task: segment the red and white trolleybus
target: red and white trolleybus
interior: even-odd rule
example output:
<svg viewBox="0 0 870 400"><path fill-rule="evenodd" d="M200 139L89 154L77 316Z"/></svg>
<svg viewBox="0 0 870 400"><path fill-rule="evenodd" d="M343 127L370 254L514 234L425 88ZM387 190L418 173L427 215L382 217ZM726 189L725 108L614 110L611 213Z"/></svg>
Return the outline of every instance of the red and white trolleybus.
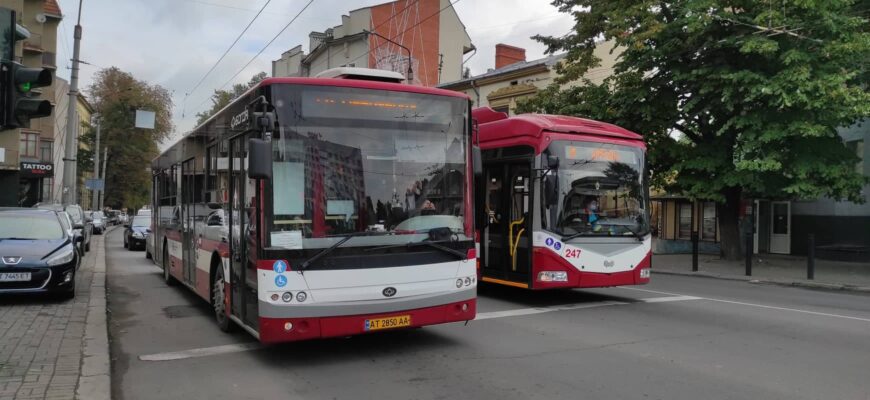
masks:
<svg viewBox="0 0 870 400"><path fill-rule="evenodd" d="M581 288L644 284L649 282L651 263L651 239L648 212L648 186L645 165L645 146L641 136L614 125L586 119L562 116L527 114L511 117L488 108L479 108L472 111L479 128L479 141L483 156L483 174L476 205L481 238L481 272L483 281L530 289Z"/></svg>
<svg viewBox="0 0 870 400"><path fill-rule="evenodd" d="M456 92L401 84L402 75L383 71L348 69L327 72L328 78L270 78L262 82L182 138L153 161L153 258L163 269L166 283L181 283L212 304L218 325L225 330L236 324L267 343L358 334L392 328L413 327L474 319L476 311L476 272L472 198L473 161L469 98Z"/></svg>

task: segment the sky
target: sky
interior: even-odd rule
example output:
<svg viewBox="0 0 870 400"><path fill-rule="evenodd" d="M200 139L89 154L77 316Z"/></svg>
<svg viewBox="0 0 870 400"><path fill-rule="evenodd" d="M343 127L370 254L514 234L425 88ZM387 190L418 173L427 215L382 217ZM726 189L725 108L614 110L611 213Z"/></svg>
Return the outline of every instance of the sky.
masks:
<svg viewBox="0 0 870 400"><path fill-rule="evenodd" d="M308 52L308 33L341 24L341 15L353 10L387 2L383 0L316 0L269 46L259 56L255 56L303 7L309 0L271 0L257 20L227 55L194 91L194 87L268 0L82 0L82 35L80 60L88 64L80 64L79 87L86 94L95 72L102 68L114 66L131 73L138 79L162 86L173 94L175 131L164 147L193 127L196 113L210 108L209 98L213 90L244 82L260 71L271 74L271 61L279 58L281 53L299 44ZM498 42L525 48L527 61L544 57L544 46L529 38L536 34L562 36L573 27L571 16L561 13L546 0L454 0L454 7L478 50L467 62L473 74L479 74L494 66L494 47ZM64 15L58 34L58 76L69 80L73 45L73 32L80 0L58 0Z"/></svg>

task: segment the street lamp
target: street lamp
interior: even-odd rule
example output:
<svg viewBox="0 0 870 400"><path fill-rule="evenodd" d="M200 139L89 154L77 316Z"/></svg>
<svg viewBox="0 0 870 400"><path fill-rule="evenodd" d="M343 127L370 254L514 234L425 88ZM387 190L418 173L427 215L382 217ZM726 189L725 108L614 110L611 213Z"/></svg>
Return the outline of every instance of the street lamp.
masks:
<svg viewBox="0 0 870 400"><path fill-rule="evenodd" d="M412 58L410 49L405 46L386 37L373 31L364 30L362 31L368 35L374 35L381 38L390 43L394 44L408 52L408 64L407 79L409 84L412 83L413 79Z"/></svg>

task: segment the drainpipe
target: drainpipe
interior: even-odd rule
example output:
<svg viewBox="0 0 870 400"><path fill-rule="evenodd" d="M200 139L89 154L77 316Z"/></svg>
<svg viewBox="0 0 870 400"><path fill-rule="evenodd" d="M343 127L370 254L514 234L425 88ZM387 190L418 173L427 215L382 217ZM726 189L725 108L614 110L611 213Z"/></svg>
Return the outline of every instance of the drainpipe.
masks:
<svg viewBox="0 0 870 400"><path fill-rule="evenodd" d="M475 104L476 102L476 107L480 107L480 93L475 80L471 80L470 83L471 87L475 93L476 97Z"/></svg>

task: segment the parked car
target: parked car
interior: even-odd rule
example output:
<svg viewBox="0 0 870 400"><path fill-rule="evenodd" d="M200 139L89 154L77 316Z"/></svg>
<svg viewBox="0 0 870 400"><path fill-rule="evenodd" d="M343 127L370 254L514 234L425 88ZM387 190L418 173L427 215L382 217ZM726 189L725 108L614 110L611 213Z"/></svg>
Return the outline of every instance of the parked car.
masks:
<svg viewBox="0 0 870 400"><path fill-rule="evenodd" d="M107 221L105 216L102 211L93 211L92 214L92 218L93 232L96 234L102 234L106 230L107 226Z"/></svg>
<svg viewBox="0 0 870 400"><path fill-rule="evenodd" d="M119 221L119 217L118 216L119 212L116 210L109 210L105 213L107 220L107 224L110 225L118 225Z"/></svg>
<svg viewBox="0 0 870 400"><path fill-rule="evenodd" d="M74 231L83 237L83 242L79 245L80 253L83 254L90 250L91 237L93 232L93 222L85 216L83 209L78 205L70 205L64 206L60 204L37 204L35 208L47 209L55 211L61 211L66 212L70 219L72 228Z"/></svg>
<svg viewBox="0 0 870 400"><path fill-rule="evenodd" d="M132 219L131 223L125 225L124 238L124 247L131 251L140 248L145 250L146 244L146 238L150 231L150 217L144 216L137 216Z"/></svg>
<svg viewBox="0 0 870 400"><path fill-rule="evenodd" d="M124 212L120 212L118 216L119 224L126 225L128 222L128 215L125 213Z"/></svg>
<svg viewBox="0 0 870 400"><path fill-rule="evenodd" d="M145 208L141 208L143 209L139 209L136 214L138 216L151 216L152 214L151 209Z"/></svg>
<svg viewBox="0 0 870 400"><path fill-rule="evenodd" d="M83 237L70 233L64 226L61 218L65 211L27 208L0 208L0 293L55 293L67 298L73 298L75 294L75 276L82 256L76 249L77 243L82 243Z"/></svg>

